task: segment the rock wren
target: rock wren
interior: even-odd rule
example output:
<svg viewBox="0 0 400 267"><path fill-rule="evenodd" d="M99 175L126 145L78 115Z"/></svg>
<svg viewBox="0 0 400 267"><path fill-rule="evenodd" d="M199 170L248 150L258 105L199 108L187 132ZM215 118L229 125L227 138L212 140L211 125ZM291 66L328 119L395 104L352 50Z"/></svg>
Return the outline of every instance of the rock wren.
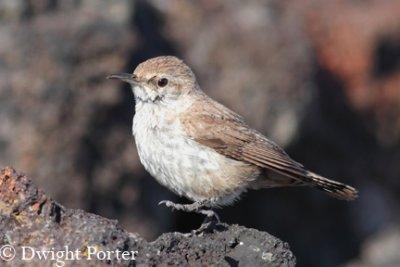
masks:
<svg viewBox="0 0 400 267"><path fill-rule="evenodd" d="M160 203L178 210L200 213L210 217L217 215L210 208L232 204L241 194L249 189L255 189L290 186L310 186L321 190L338 199L353 200L357 197L357 190L350 186L323 177L306 169L299 163L290 158L284 150L257 131L249 127L239 115L209 97L201 90L191 69L181 60L172 56L162 56L150 59L138 65L132 74L119 74L111 75L107 78L123 80L131 85L136 101L135 112L132 129L141 163L156 180L180 196L184 196L193 201L193 204L177 204L170 201L161 201Z"/></svg>

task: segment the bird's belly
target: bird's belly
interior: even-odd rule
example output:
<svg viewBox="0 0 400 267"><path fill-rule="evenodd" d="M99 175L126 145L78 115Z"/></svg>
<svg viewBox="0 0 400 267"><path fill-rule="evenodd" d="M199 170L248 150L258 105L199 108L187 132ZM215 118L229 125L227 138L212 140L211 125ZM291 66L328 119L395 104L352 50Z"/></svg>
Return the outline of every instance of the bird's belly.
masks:
<svg viewBox="0 0 400 267"><path fill-rule="evenodd" d="M227 196L234 196L229 202L234 200L245 188L250 181L255 179L257 175L257 170L250 166L241 162L230 159L223 156L211 149L203 146L185 136L175 129L163 128L165 129L146 129L141 128L140 132L135 133L136 144L141 162L147 171L163 185L176 193L187 197L195 201L207 199L219 202Z"/></svg>

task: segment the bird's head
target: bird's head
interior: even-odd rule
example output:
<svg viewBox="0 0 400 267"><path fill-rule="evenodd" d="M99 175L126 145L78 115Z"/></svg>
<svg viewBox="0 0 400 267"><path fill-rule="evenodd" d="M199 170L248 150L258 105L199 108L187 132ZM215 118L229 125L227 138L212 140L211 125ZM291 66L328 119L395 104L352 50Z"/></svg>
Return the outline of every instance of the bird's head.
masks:
<svg viewBox="0 0 400 267"><path fill-rule="evenodd" d="M191 69L181 60L173 56L162 56L158 57L152 58L138 65L132 74L124 73L111 75L106 78L113 79L118 79L128 83L132 86L133 93L138 101L150 102L165 101L172 101L177 99L181 96L189 93L198 88L195 76Z"/></svg>

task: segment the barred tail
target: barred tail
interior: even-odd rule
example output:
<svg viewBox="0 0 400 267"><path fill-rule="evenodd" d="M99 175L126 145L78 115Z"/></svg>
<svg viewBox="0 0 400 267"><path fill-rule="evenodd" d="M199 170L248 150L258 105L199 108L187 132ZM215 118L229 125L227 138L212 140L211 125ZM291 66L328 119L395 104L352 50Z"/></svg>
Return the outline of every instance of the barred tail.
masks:
<svg viewBox="0 0 400 267"><path fill-rule="evenodd" d="M356 199L358 196L358 191L354 188L348 185L335 181L325 178L319 175L312 172L308 172L307 177L311 179L310 184L316 188L326 192L328 194L338 199L350 201Z"/></svg>

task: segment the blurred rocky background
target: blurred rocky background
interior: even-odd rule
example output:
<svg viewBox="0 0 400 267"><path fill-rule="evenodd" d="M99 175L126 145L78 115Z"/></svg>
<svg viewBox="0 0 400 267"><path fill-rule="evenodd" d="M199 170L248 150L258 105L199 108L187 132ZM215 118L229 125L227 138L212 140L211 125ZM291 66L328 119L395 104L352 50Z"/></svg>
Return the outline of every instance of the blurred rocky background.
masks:
<svg viewBox="0 0 400 267"><path fill-rule="evenodd" d="M150 57L171 54L181 57L194 69L203 88L210 95L244 116L249 123L286 148L291 156L316 172L353 185L360 189L360 199L350 204L329 198L316 191L299 188L274 189L248 193L237 205L220 211L223 220L266 231L288 242L300 266L400 266L399 204L400 199L400 2L395 0L337 1L310 0L258 1L203 1L53 0L0 0L0 166L11 165L24 171L60 203L119 220L125 228L151 240L164 231L193 229L201 223L202 217L169 211L156 205L162 199L178 199L154 181L140 165L131 133L134 99L127 86L105 80L107 74L123 71L132 71L137 64Z"/></svg>

